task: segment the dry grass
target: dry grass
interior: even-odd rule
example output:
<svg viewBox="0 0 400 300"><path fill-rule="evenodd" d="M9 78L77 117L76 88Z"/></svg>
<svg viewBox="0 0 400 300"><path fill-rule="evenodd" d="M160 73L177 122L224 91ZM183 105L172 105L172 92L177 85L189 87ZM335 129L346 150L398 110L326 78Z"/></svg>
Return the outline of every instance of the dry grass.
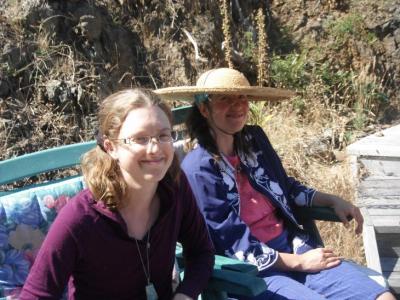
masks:
<svg viewBox="0 0 400 300"><path fill-rule="evenodd" d="M38 27L38 32L33 37L29 46L21 46L22 51L29 53L24 61L16 68L10 63L8 73L8 80L15 85L15 93L7 97L0 99L0 114L2 121L0 125L0 136L3 137L0 143L1 154L0 159L6 158L43 149L85 140L92 135L92 117L90 113L96 105L99 77L95 72L96 66L89 62L85 62L74 47L63 42L56 42L51 35L41 28L47 21L43 21ZM16 24L13 28L16 33Z"/></svg>
<svg viewBox="0 0 400 300"><path fill-rule="evenodd" d="M268 115L262 125L265 129L272 143L279 154L289 175L308 185L324 192L335 194L349 201L354 202L354 196L355 192L349 166L346 160L340 162L335 161L333 153L335 149L334 145L328 145L326 152L333 155L320 156L310 152L310 143L318 138L323 140L323 132L329 129L333 136L338 135L345 122L337 111L325 108L323 104L314 101L306 104L308 114L304 118L293 110L293 106L288 103L282 103L265 109L264 116ZM319 222L318 226L326 246L332 247L338 253L344 257L351 259L359 263L365 263L365 260L361 237L354 234L354 227L347 229L340 223Z"/></svg>

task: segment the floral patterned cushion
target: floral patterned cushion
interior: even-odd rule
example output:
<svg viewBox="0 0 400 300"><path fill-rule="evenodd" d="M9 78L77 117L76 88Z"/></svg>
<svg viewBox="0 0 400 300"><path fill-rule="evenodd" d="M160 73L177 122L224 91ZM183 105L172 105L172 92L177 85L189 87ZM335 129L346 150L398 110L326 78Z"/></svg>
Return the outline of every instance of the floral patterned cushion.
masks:
<svg viewBox="0 0 400 300"><path fill-rule="evenodd" d="M82 177L75 177L75 178L49 183L4 196L0 198L0 297L7 297L3 299L17 299L20 291L25 281L39 249L51 224L60 210L68 200L84 188Z"/></svg>

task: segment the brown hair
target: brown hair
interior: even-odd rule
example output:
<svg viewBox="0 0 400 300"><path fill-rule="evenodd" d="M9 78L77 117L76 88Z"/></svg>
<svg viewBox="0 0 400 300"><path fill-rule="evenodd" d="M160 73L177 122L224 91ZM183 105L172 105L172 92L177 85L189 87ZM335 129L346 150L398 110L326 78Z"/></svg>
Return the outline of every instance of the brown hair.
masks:
<svg viewBox="0 0 400 300"><path fill-rule="evenodd" d="M118 138L119 131L129 112L137 108L157 106L166 114L172 126L172 114L170 108L153 91L145 89L136 88L123 90L113 94L105 98L99 107L98 118L99 123L98 144L95 148L87 152L83 157L81 163L85 182L97 201L102 200L108 208L115 209L121 206L121 201L126 189L126 183L123 178L118 163L107 153L103 149L101 143L104 137L111 139ZM175 153L173 161L166 175L162 180L171 180L177 182L179 175L179 162Z"/></svg>

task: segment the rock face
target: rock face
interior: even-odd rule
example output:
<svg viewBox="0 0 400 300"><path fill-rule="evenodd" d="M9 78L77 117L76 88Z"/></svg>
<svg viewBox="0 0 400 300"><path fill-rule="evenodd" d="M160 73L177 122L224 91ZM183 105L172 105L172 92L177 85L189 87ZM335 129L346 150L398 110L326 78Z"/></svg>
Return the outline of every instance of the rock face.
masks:
<svg viewBox="0 0 400 300"><path fill-rule="evenodd" d="M367 28L376 34L383 45L382 62L387 67L387 71L393 74L394 84L399 87L400 81L400 0L388 0L386 1L376 1L372 6L374 10L364 10L365 20ZM400 101L400 96L397 94L397 101ZM361 7L362 3L359 4Z"/></svg>
<svg viewBox="0 0 400 300"><path fill-rule="evenodd" d="M0 0L0 133L7 142L1 145L0 159L60 144L92 139L96 123L94 115L100 99L118 89L135 86L153 88L181 84L193 84L198 73L208 68L228 65L224 62L222 23L219 2L211 0L143 1L110 1ZM353 71L361 70L361 66L371 64L370 70L385 86L387 97L393 102L399 100L399 84L400 0L328 1L334 6L327 6L327 1L262 1L231 0L230 17L234 65L246 74L255 85L257 74L257 25L255 21L256 12L261 6L266 16L265 30L268 34L269 52L278 54L308 53L309 67L326 64L333 68L343 68ZM331 35L331 25L356 13L366 23L363 33L374 35L374 43L358 38L354 33L338 51L329 50L328 46L339 42ZM273 85L283 85L278 79L271 79ZM396 108L392 107L391 114L396 118Z"/></svg>

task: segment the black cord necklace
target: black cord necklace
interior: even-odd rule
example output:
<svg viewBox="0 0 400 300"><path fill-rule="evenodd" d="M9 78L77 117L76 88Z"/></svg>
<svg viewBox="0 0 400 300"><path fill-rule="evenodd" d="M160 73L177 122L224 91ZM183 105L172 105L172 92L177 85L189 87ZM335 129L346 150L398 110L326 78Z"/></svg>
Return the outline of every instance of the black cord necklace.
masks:
<svg viewBox="0 0 400 300"><path fill-rule="evenodd" d="M146 247L146 266L142 256L138 243L138 242L135 238L135 241L144 273L147 280L147 284L145 288L146 292L146 296L147 300L157 300L158 296L154 286L152 282L151 283L150 270L150 263L149 259L150 245L150 234L151 230L150 228L147 236Z"/></svg>

